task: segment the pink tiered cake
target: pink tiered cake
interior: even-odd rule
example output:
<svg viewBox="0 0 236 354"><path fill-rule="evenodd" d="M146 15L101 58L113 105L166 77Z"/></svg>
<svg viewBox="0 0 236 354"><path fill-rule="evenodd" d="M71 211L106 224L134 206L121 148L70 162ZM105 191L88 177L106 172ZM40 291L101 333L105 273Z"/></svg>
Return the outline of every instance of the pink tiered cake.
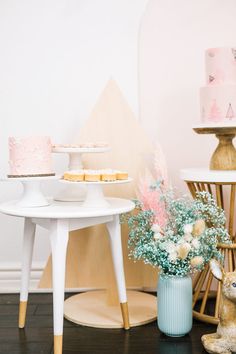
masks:
<svg viewBox="0 0 236 354"><path fill-rule="evenodd" d="M32 136L30 137L9 137L9 166L10 170L9 177L21 177L44 176L52 176L56 174L52 170L52 147L51 142L49 137L43 136Z"/></svg>
<svg viewBox="0 0 236 354"><path fill-rule="evenodd" d="M206 79L207 85L200 88L201 122L206 125L217 126L227 126L236 124L236 48L214 48L206 50L205 56L206 74Z"/></svg>

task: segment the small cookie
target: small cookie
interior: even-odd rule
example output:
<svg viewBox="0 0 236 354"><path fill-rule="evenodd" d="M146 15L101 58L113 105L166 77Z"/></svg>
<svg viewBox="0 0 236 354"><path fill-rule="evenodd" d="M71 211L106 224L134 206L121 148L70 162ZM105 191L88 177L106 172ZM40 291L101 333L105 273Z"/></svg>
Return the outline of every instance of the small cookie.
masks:
<svg viewBox="0 0 236 354"><path fill-rule="evenodd" d="M66 180L70 181L79 182L84 181L84 171L82 170L73 170L69 171L66 171L63 176L63 179Z"/></svg>
<svg viewBox="0 0 236 354"><path fill-rule="evenodd" d="M104 169L106 170L102 170L101 173L101 180L104 181L116 181L116 172L114 170L108 169Z"/></svg>
<svg viewBox="0 0 236 354"><path fill-rule="evenodd" d="M116 171L116 179L119 180L124 180L128 179L128 172L124 171Z"/></svg>
<svg viewBox="0 0 236 354"><path fill-rule="evenodd" d="M97 170L85 170L84 177L85 181L93 182L97 182L101 180L101 173Z"/></svg>

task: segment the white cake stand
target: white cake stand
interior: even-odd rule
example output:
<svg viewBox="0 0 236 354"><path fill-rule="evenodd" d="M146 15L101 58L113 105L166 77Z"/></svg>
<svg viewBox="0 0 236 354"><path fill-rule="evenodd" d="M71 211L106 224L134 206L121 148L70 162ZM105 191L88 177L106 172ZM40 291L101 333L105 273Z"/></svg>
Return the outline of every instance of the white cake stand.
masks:
<svg viewBox="0 0 236 354"><path fill-rule="evenodd" d="M44 176L46 177L41 176L41 177L12 177L1 178L0 180L4 182L12 182L16 181L21 182L23 187L23 191L21 196L20 199L15 202L15 206L16 205L20 207L37 207L46 206L50 204L48 200L44 195L41 189L41 185L43 181L57 180L61 177L59 176Z"/></svg>
<svg viewBox="0 0 236 354"><path fill-rule="evenodd" d="M130 183L132 180L132 178L129 178L125 180L107 181L106 183L105 181L91 182L84 181L80 182L74 182L61 179L60 182L68 185L85 186L87 187L87 191L86 196L82 204L82 207L92 209L96 208L97 209L110 207L110 203L109 202L105 197L104 193L103 192L103 187L106 185L112 185Z"/></svg>
<svg viewBox="0 0 236 354"><path fill-rule="evenodd" d="M55 147L51 150L55 153L67 153L69 156L69 161L68 170L75 170L83 168L82 162L82 158L81 158L83 153L103 153L109 151L110 147L107 146L103 147L87 147L83 148L63 147ZM84 201L86 194L86 185L80 185L74 183L67 186L60 192L58 194L54 199L60 201Z"/></svg>

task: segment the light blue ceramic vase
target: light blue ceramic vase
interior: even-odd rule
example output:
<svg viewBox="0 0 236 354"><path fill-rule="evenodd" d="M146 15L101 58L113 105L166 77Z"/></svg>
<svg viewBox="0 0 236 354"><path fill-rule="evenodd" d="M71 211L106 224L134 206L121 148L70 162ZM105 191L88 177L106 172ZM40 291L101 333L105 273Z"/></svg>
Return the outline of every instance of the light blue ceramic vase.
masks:
<svg viewBox="0 0 236 354"><path fill-rule="evenodd" d="M191 330L192 326L192 281L190 276L182 277L168 277L160 273L158 284L157 293L158 319L157 318L159 330L169 336L178 337L183 336Z"/></svg>

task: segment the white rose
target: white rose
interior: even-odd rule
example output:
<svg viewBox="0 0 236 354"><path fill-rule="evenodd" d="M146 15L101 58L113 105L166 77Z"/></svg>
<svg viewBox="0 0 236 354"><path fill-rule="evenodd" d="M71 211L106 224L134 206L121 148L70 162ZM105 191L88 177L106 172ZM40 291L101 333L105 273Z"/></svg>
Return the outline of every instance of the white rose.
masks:
<svg viewBox="0 0 236 354"><path fill-rule="evenodd" d="M156 233L155 233L153 237L154 237L154 240L160 240L162 238L162 234L158 232Z"/></svg>
<svg viewBox="0 0 236 354"><path fill-rule="evenodd" d="M198 239L194 238L192 241L192 245L195 249L199 249L200 247L200 243Z"/></svg>
<svg viewBox="0 0 236 354"><path fill-rule="evenodd" d="M205 231L206 227L205 221L202 219L198 219L193 226L193 233L192 231L193 236L199 236Z"/></svg>
<svg viewBox="0 0 236 354"><path fill-rule="evenodd" d="M185 234L191 234L193 230L193 225L191 224L187 224L183 226L185 227L183 229Z"/></svg>
<svg viewBox="0 0 236 354"><path fill-rule="evenodd" d="M166 250L169 254L170 253L176 252L176 247L175 243L171 242L167 242L166 245Z"/></svg>
<svg viewBox="0 0 236 354"><path fill-rule="evenodd" d="M185 259L188 255L189 251L190 251L191 247L189 243L185 242L185 243L179 245L177 248L178 257L181 259Z"/></svg>
<svg viewBox="0 0 236 354"><path fill-rule="evenodd" d="M183 237L185 241L190 242L192 241L193 237L190 233L186 233Z"/></svg>
<svg viewBox="0 0 236 354"><path fill-rule="evenodd" d="M151 228L151 230L155 233L160 233L161 231L161 227L157 224L153 224Z"/></svg>
<svg viewBox="0 0 236 354"><path fill-rule="evenodd" d="M169 253L169 256L168 257L170 261L175 262L177 259L177 252L173 252Z"/></svg>

